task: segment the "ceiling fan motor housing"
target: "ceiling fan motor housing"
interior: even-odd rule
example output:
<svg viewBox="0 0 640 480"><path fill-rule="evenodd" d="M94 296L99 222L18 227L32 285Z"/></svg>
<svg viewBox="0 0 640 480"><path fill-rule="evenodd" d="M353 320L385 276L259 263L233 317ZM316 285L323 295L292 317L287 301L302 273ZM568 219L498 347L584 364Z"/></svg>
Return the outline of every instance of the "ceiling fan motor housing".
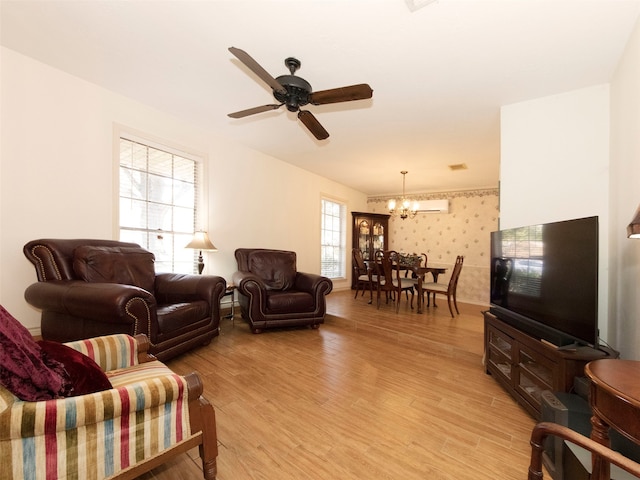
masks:
<svg viewBox="0 0 640 480"><path fill-rule="evenodd" d="M274 90L274 96L280 103L284 103L289 111L296 112L300 106L304 106L310 102L310 98L312 91L312 87L307 81L300 77L293 75L283 75L276 78L276 81L282 85L285 89L287 93L282 93Z"/></svg>

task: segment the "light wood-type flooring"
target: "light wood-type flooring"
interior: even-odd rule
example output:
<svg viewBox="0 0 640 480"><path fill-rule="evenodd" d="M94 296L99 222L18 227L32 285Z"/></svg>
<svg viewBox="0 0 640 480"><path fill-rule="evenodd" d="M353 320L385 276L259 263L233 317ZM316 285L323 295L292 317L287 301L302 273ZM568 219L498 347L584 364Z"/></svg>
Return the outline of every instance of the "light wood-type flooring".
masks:
<svg viewBox="0 0 640 480"><path fill-rule="evenodd" d="M436 480L520 480L526 478L530 451L529 436L535 422L485 371L483 365L483 306L460 304L461 314L452 320L444 298L438 297L438 308L430 307L421 315L410 309L404 295L397 315L393 304L369 305L367 295L354 299L352 290L330 293L326 321L318 330L303 328L269 331L254 336L236 310L236 320L222 319L221 334L208 345L168 362L177 373L200 372L205 386L205 394L216 410L219 447L218 480L347 480L351 479ZM141 477L148 479L202 479L196 449Z"/></svg>

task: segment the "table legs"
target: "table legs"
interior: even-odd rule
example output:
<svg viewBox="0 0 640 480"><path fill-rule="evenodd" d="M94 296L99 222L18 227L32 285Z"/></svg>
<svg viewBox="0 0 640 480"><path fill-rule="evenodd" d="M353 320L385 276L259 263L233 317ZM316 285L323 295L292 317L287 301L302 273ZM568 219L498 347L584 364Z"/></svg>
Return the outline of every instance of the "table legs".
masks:
<svg viewBox="0 0 640 480"><path fill-rule="evenodd" d="M592 430L591 435L591 439L602 445L609 447L610 443L608 432L609 430L609 425L604 422L596 414L591 417ZM610 480L610 463L601 457L594 457L592 459L592 471L591 480Z"/></svg>

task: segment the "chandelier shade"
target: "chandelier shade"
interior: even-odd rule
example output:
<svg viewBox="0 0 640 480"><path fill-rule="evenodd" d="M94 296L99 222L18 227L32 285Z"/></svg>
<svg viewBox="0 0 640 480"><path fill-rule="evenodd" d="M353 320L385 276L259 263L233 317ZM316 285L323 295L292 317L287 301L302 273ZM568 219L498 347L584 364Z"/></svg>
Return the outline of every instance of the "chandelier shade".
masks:
<svg viewBox="0 0 640 480"><path fill-rule="evenodd" d="M389 214L393 216L398 215L401 219L412 218L416 216L419 206L417 201L411 202L405 195L405 182L407 171L401 171L403 178L402 197L399 199L389 199L388 206Z"/></svg>

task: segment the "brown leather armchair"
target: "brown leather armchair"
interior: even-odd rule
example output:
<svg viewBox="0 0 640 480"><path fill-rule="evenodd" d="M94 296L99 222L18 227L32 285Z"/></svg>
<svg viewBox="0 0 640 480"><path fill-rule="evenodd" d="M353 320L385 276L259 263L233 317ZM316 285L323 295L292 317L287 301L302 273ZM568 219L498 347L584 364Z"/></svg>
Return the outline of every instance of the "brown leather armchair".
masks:
<svg viewBox="0 0 640 480"><path fill-rule="evenodd" d="M253 333L259 333L264 329L269 328L307 325L317 329L323 322L326 310L326 295L332 291L333 285L330 279L316 274L298 272L296 265L296 253L291 251L241 248L235 251L238 269L233 276L233 283L237 286L239 302L243 318L248 321Z"/></svg>
<svg viewBox="0 0 640 480"><path fill-rule="evenodd" d="M38 281L26 289L25 298L31 305L42 310L41 331L43 339L65 342L119 333L132 335L144 334L149 338L151 346L149 351L163 362L192 348L208 343L219 334L220 312L220 300L226 288L226 280L218 276L189 275L173 273L155 273L153 254L136 244L109 240L75 239L39 239L27 243L23 250L25 255L35 266Z"/></svg>

